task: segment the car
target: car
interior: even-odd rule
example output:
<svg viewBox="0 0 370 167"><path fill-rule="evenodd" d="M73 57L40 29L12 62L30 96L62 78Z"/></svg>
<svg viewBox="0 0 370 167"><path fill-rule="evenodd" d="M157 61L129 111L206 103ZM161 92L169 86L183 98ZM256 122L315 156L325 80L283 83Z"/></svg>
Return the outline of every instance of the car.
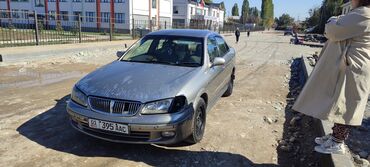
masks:
<svg viewBox="0 0 370 167"><path fill-rule="evenodd" d="M284 36L293 36L293 31L291 30L285 30L284 32Z"/></svg>
<svg viewBox="0 0 370 167"><path fill-rule="evenodd" d="M220 98L230 96L233 91L235 75L235 52L219 34L206 30L162 30L149 33L129 48L126 52L122 51L117 52L118 59L100 68L84 77L76 83L72 90L71 97L67 104L67 110L72 127L83 133L97 138L114 142L140 144L173 144L185 141L194 144L200 142L204 136L207 114Z"/></svg>

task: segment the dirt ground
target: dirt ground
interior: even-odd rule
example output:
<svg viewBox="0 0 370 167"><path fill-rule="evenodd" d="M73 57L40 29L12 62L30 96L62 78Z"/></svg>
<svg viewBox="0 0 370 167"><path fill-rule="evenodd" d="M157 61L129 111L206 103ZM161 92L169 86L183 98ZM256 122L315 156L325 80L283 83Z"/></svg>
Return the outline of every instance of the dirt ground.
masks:
<svg viewBox="0 0 370 167"><path fill-rule="evenodd" d="M83 76L101 66L115 60L115 51L122 50L122 46L100 43L99 47L79 50L77 45L71 52L65 45L58 45L66 50L60 49L60 55L51 59L46 56L38 59L31 59L26 62L0 63L0 138L0 166L139 166L291 166L296 163L290 160L290 156L278 150L279 142L287 132L286 126L287 110L287 97L290 87L291 65L293 58L299 57L303 54L311 54L321 49L306 46L290 45L288 37L273 33L252 33L249 39L243 33L240 42L236 44L233 36L226 36L227 42L237 50L237 69L234 93L231 97L221 99L208 115L205 136L201 143L194 145L188 145L182 144L169 147L154 145L134 145L111 143L87 136L76 131L70 126L65 108L72 86ZM35 47L23 47L23 53L34 52ZM42 53L47 55L47 50Z"/></svg>

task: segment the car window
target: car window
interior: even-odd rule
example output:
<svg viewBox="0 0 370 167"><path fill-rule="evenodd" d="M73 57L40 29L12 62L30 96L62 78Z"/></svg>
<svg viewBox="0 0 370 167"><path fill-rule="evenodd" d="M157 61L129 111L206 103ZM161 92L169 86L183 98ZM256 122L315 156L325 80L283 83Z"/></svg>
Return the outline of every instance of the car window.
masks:
<svg viewBox="0 0 370 167"><path fill-rule="evenodd" d="M218 46L220 54L220 56L224 56L229 50L229 48L225 41L220 37L216 37L216 39Z"/></svg>
<svg viewBox="0 0 370 167"><path fill-rule="evenodd" d="M141 44L137 44L130 49L127 53L121 60L123 61L127 61L144 62L174 65L185 66L201 66L203 63L203 53L204 47L202 38L183 37L165 36L150 36L145 38L140 41Z"/></svg>
<svg viewBox="0 0 370 167"><path fill-rule="evenodd" d="M214 58L219 56L219 52L216 39L213 37L209 37L207 41L208 54L210 59L210 62L213 62Z"/></svg>

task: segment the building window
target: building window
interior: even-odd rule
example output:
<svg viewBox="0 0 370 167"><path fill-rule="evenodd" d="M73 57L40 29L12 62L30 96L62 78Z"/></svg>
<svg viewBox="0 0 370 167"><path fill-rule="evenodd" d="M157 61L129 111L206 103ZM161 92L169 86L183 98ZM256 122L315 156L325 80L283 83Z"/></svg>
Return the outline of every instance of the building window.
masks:
<svg viewBox="0 0 370 167"><path fill-rule="evenodd" d="M91 3L95 2L95 0L85 0L85 2Z"/></svg>
<svg viewBox="0 0 370 167"><path fill-rule="evenodd" d="M114 0L115 3L125 3L125 0Z"/></svg>
<svg viewBox="0 0 370 167"><path fill-rule="evenodd" d="M173 13L175 14L179 14L178 7L179 6L173 6Z"/></svg>
<svg viewBox="0 0 370 167"><path fill-rule="evenodd" d="M61 11L60 13L63 21L69 21L68 11Z"/></svg>
<svg viewBox="0 0 370 167"><path fill-rule="evenodd" d="M56 2L56 0L48 0L48 2Z"/></svg>
<svg viewBox="0 0 370 167"><path fill-rule="evenodd" d="M193 9L193 7L191 7L190 11L191 9L191 15L193 15L194 14Z"/></svg>
<svg viewBox="0 0 370 167"><path fill-rule="evenodd" d="M75 11L73 12L74 18L73 20L75 21L78 21L78 15L82 16L82 13L79 11ZM83 19L79 20L82 21L82 20Z"/></svg>
<svg viewBox="0 0 370 167"><path fill-rule="evenodd" d="M12 18L20 18L20 14L18 10L16 9L12 9L11 11L12 15Z"/></svg>
<svg viewBox="0 0 370 167"><path fill-rule="evenodd" d="M27 10L21 10L22 12L22 18L29 19L29 11Z"/></svg>
<svg viewBox="0 0 370 167"><path fill-rule="evenodd" d="M44 0L35 0L35 6L38 7L44 7Z"/></svg>
<svg viewBox="0 0 370 167"><path fill-rule="evenodd" d="M120 24L125 23L125 13L115 13L115 23L122 23Z"/></svg>
<svg viewBox="0 0 370 167"><path fill-rule="evenodd" d="M110 3L110 0L101 0L101 3Z"/></svg>
<svg viewBox="0 0 370 167"><path fill-rule="evenodd" d="M152 8L157 8L157 2L156 4L157 1L156 0L152 0Z"/></svg>
<svg viewBox="0 0 370 167"><path fill-rule="evenodd" d="M95 18L95 12L85 12L86 14L86 22L94 22Z"/></svg>
<svg viewBox="0 0 370 167"><path fill-rule="evenodd" d="M200 9L196 9L196 14L198 15L202 15L202 10Z"/></svg>
<svg viewBox="0 0 370 167"><path fill-rule="evenodd" d="M60 0L60 2L67 2L67 0Z"/></svg>
<svg viewBox="0 0 370 167"><path fill-rule="evenodd" d="M102 22L104 22L108 23L110 18L110 13L108 12L101 12L101 16Z"/></svg>
<svg viewBox="0 0 370 167"><path fill-rule="evenodd" d="M81 0L72 0L72 2L81 2Z"/></svg>
<svg viewBox="0 0 370 167"><path fill-rule="evenodd" d="M56 17L56 12L54 11L50 11L48 12L49 14L49 19L51 20L55 20L56 19L55 15Z"/></svg>

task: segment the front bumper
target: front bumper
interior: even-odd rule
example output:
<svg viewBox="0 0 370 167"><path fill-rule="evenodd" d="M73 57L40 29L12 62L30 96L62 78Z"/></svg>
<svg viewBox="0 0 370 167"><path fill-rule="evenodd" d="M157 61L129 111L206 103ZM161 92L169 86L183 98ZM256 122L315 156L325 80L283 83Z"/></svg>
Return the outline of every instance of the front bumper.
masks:
<svg viewBox="0 0 370 167"><path fill-rule="evenodd" d="M188 137L192 133L193 111L193 107L189 107L177 113L169 114L147 115L143 115L137 114L132 117L116 117L102 114L92 111L77 104L70 100L67 105L67 111L70 117L71 123L72 126L79 131L88 135L101 139L113 142L123 143L144 144L173 144L182 141ZM91 128L89 127L88 122L89 118L129 125L129 134L124 134ZM162 136L162 132L175 132L175 135L171 137L166 137Z"/></svg>

